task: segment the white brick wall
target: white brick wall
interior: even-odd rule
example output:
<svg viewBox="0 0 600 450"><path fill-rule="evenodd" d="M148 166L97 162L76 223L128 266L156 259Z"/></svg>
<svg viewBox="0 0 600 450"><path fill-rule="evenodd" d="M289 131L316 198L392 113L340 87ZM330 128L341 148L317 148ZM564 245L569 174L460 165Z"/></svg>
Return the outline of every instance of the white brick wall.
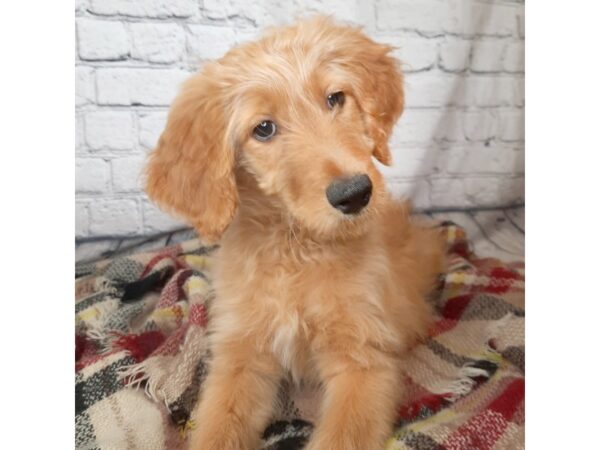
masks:
<svg viewBox="0 0 600 450"><path fill-rule="evenodd" d="M181 60L185 53L185 34L183 29L180 25L171 23L133 23L130 28L132 40L131 55L133 59L155 63L174 63Z"/></svg>
<svg viewBox="0 0 600 450"><path fill-rule="evenodd" d="M77 21L77 32L78 54L81 59L92 61L96 60L105 61L126 59L129 54L129 38L124 24L117 21L102 21L83 18Z"/></svg>
<svg viewBox="0 0 600 450"><path fill-rule="evenodd" d="M338 0L278 1L258 0L250 4L240 0L76 0L76 233L78 237L145 234L176 228L181 223L158 210L143 194L140 172L148 152L154 147L164 125L168 108L181 82L198 69L204 60L221 57L232 45L254 38L264 26L288 23L296 17L317 13L331 14L340 20L364 26L365 31L378 40L396 46L395 55L402 60L406 76L407 108L391 139L395 166L382 169L393 192L410 196L419 208L498 206L524 201L524 0Z"/></svg>
<svg viewBox="0 0 600 450"><path fill-rule="evenodd" d="M101 110L86 113L84 117L84 126L87 146L91 152L99 150L130 150L135 144L136 139L134 125L134 118L132 113L128 111L117 111Z"/></svg>

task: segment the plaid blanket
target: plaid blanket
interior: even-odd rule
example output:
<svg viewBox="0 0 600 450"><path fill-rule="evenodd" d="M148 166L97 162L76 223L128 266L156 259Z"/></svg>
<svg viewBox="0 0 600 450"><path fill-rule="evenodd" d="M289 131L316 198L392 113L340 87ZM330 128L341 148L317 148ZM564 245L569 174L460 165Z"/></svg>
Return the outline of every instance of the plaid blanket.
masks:
<svg viewBox="0 0 600 450"><path fill-rule="evenodd" d="M209 350L206 344L207 311L213 298L210 280L211 256L215 248L202 247L197 239L156 251L106 260L93 264L79 264L76 268L76 447L80 449L168 449L185 448L186 436L194 425L189 418L207 369L205 363ZM429 331L430 338L414 350L408 359L402 388L407 394L398 408L396 430L385 445L387 449L517 449L524 448L524 264L477 258L471 251L463 230L447 221L440 226L447 239L450 264L433 298L438 319ZM262 449L300 449L311 433L318 410L320 391L283 383L280 388L278 405L263 436Z"/></svg>

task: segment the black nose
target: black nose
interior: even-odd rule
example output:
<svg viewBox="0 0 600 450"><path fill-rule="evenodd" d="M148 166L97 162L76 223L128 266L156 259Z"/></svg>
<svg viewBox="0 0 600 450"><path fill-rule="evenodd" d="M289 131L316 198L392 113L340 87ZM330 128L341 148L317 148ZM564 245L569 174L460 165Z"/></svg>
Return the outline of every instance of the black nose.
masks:
<svg viewBox="0 0 600 450"><path fill-rule="evenodd" d="M331 205L345 214L355 214L361 211L368 203L370 199L372 191L372 183L370 178L365 174L344 178L340 178L331 183L326 190L326 195L328 200Z"/></svg>

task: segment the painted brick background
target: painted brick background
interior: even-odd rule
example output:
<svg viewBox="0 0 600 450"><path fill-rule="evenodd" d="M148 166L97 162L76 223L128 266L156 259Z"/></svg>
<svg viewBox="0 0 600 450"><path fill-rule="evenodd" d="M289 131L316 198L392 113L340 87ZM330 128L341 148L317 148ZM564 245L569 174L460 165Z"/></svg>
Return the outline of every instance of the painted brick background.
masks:
<svg viewBox="0 0 600 450"><path fill-rule="evenodd" d="M181 223L157 210L142 192L140 171L148 152L153 148L164 125L168 108L181 82L200 67L203 61L220 57L233 45L255 37L263 26L289 23L295 18L317 13L331 14L340 21L361 25L375 39L397 46L396 56L404 62L407 108L392 137L395 167L383 169L392 191L411 197L419 209L510 205L524 200L524 3L517 0L294 0L257 1L225 0L76 0L76 237L147 234L177 227Z"/></svg>

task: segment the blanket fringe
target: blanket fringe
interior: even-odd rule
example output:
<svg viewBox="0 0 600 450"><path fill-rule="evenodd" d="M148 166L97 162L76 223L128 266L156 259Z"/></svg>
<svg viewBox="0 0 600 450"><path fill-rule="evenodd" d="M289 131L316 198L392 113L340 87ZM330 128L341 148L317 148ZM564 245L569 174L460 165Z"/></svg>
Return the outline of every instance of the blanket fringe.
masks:
<svg viewBox="0 0 600 450"><path fill-rule="evenodd" d="M108 296L104 302L94 305L87 310L92 312L89 318L85 319L80 327L85 328L86 337L92 340L102 348L105 349L108 330L105 330L107 318L110 314L118 310L120 303L120 299L118 298Z"/></svg>
<svg viewBox="0 0 600 450"><path fill-rule="evenodd" d="M164 403L169 411L168 400L163 389L158 386L162 384L160 378L161 377L151 376L147 361L142 361L142 362L130 365L124 366L119 370L118 375L119 379L123 380L126 387L134 389L138 389L144 386L144 394L155 402L160 403Z"/></svg>
<svg viewBox="0 0 600 450"><path fill-rule="evenodd" d="M492 375L488 371L482 368L467 364L462 367L459 372L459 378L449 385L448 391L450 395L447 399L453 402L468 394L474 389L477 384L476 378L483 377L488 378ZM501 359L501 355L489 345L490 340L499 335L505 326L513 319L513 313L508 313L503 317L493 322L489 326L487 330L487 341L485 345L485 350L488 357L483 359L488 360L492 354L492 363L497 364L493 361L494 357Z"/></svg>
<svg viewBox="0 0 600 450"><path fill-rule="evenodd" d="M146 365L144 362L123 366L119 371L118 375L120 379L125 381L125 387L128 387L136 389L140 387L144 382L148 380L149 376Z"/></svg>
<svg viewBox="0 0 600 450"><path fill-rule="evenodd" d="M477 383L475 378L480 377L487 377L490 375L486 370L476 367L465 365L460 369L459 374L460 377L449 385L448 390L449 395L448 400L454 402L460 398L468 394L473 390Z"/></svg>
<svg viewBox="0 0 600 450"><path fill-rule="evenodd" d="M102 355L108 353L110 350L110 346L108 340L107 332L100 328L88 328L85 333L87 338L95 343L97 350L97 354Z"/></svg>

